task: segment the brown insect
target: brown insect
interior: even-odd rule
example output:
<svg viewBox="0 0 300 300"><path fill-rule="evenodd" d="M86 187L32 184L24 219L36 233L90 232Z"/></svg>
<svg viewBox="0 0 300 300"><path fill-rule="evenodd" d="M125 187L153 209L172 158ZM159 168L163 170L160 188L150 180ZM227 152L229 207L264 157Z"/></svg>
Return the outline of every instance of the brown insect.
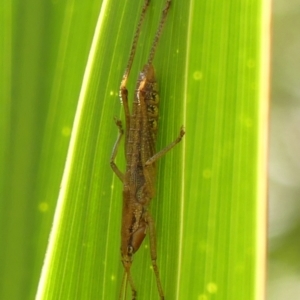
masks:
<svg viewBox="0 0 300 300"><path fill-rule="evenodd" d="M119 134L113 149L110 162L113 171L123 183L123 203L121 237L121 253L124 270L120 295L120 299L126 298L127 283L129 282L132 293L132 299L135 300L137 296L137 291L130 272L133 259L133 255L140 247L148 230L150 237L150 249L152 264L156 279L158 292L161 300L165 298L156 261L157 256L156 251L156 237L155 233L154 222L147 208L155 193L154 185L155 177L155 162L180 142L185 132L182 127L179 136L170 144L159 152L155 152L155 147L157 131L158 111L158 106L159 100L156 80L152 63L159 38L172 0L167 0L150 52L148 61L139 75L136 87L136 92L133 103L132 113L130 114L128 103L128 91L126 87L127 81L132 65L141 28L150 0L145 0L138 25L135 34L127 66L122 79L120 89L120 97L124 107L125 117L125 146L126 168L125 174L122 173L114 162L121 139L124 133L121 120L114 119L119 129Z"/></svg>

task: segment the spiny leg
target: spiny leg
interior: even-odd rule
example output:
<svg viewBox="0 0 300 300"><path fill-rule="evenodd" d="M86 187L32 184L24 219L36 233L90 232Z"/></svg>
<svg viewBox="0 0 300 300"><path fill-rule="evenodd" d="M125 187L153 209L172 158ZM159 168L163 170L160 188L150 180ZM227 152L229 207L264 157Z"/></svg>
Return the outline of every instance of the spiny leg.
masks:
<svg viewBox="0 0 300 300"><path fill-rule="evenodd" d="M160 278L158 267L156 262L157 258L156 240L156 236L154 222L149 212L147 212L146 219L147 225L148 223L149 231L150 249L152 264L156 279L158 292L161 300L164 300L164 295Z"/></svg>
<svg viewBox="0 0 300 300"><path fill-rule="evenodd" d="M183 126L180 131L179 135L173 142L157 153L147 160L145 164L146 166L150 165L156 161L163 156L180 142L185 133Z"/></svg>
<svg viewBox="0 0 300 300"><path fill-rule="evenodd" d="M118 150L120 142L124 132L122 126L122 121L115 118L115 122L119 129L119 134L117 139L114 145L110 161L110 164L113 171L123 183L124 179L124 175L119 169L115 163L114 161L116 157Z"/></svg>

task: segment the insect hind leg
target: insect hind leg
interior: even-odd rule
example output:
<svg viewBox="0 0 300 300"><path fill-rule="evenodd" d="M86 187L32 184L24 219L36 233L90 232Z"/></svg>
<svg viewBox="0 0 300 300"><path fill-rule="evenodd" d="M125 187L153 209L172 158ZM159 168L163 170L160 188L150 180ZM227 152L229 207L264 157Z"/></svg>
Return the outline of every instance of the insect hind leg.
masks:
<svg viewBox="0 0 300 300"><path fill-rule="evenodd" d="M147 223L149 230L150 249L152 264L153 270L155 274L158 292L159 292L160 300L164 300L164 293L163 291L159 273L158 267L156 262L157 258L156 239L156 235L154 223L152 217L148 211L147 212L146 216L145 214L145 219Z"/></svg>
<svg viewBox="0 0 300 300"><path fill-rule="evenodd" d="M137 292L132 278L131 275L130 271L126 271L125 269L124 274L122 279L121 292L120 290L119 300L123 300L126 299L126 295L127 287L128 282L129 282L131 290L132 296L132 300L136 300L137 298Z"/></svg>

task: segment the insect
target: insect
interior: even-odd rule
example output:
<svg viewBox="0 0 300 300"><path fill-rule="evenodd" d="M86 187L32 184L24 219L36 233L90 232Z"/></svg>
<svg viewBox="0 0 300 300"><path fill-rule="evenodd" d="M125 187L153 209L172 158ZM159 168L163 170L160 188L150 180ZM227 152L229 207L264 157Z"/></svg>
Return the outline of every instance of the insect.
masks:
<svg viewBox="0 0 300 300"><path fill-rule="evenodd" d="M154 223L150 213L147 208L155 193L154 185L156 168L154 163L180 142L185 133L182 126L179 136L170 144L159 152L156 152L155 147L157 131L158 113L158 105L159 101L157 85L153 68L152 63L157 45L171 4L171 0L167 0L165 8L163 9L161 18L150 52L148 60L139 75L131 113L128 104L128 91L126 87L127 81L132 65L141 28L150 0L145 0L135 34L127 66L122 79L120 89L120 98L124 108L125 118L125 148L126 170L123 174L114 162L117 154L120 142L124 133L122 122L115 118L115 122L119 130L119 134L114 146L111 157L110 164L113 171L123 183L123 203L121 237L121 251L122 263L124 267L124 272L119 300L125 298L128 282L130 284L133 300L137 299L137 291L131 273L131 267L134 255L141 245L145 237L147 232L149 232L150 242L150 249L152 264L156 280L158 292L161 300L165 298L156 261L157 256L156 251L156 237Z"/></svg>

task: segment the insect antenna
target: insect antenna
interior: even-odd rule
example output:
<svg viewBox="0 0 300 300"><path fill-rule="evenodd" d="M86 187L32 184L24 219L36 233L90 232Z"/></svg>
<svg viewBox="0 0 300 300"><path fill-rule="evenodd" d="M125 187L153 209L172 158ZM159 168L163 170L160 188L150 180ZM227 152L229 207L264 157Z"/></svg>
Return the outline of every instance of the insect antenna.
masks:
<svg viewBox="0 0 300 300"><path fill-rule="evenodd" d="M145 17L146 12L150 2L150 0L145 0L144 6L143 6L139 21L137 26L133 41L128 62L122 79L121 86L126 86L127 81L132 65L136 50L137 46L137 43L140 35L141 27Z"/></svg>
<svg viewBox="0 0 300 300"><path fill-rule="evenodd" d="M171 0L167 0L166 5L162 13L159 25L153 42L151 48L147 64L148 65L152 64L154 57L157 45L161 35L163 27L171 4Z"/></svg>

